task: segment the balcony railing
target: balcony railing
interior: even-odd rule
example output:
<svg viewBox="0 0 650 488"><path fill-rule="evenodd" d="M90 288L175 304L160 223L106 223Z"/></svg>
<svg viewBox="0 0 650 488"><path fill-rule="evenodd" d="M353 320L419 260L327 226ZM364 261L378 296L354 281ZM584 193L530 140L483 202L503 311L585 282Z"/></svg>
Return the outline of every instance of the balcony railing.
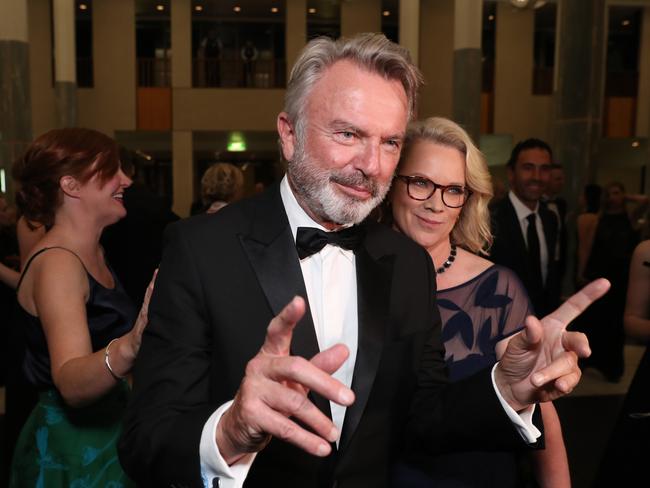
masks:
<svg viewBox="0 0 650 488"><path fill-rule="evenodd" d="M259 60L246 62L242 60L225 59L221 60L194 58L193 63L193 87L213 87L236 88L240 87L253 88L283 88L285 84L285 59Z"/></svg>
<svg viewBox="0 0 650 488"><path fill-rule="evenodd" d="M171 59L167 58L138 58L137 65L137 82L139 87L166 87L171 86Z"/></svg>

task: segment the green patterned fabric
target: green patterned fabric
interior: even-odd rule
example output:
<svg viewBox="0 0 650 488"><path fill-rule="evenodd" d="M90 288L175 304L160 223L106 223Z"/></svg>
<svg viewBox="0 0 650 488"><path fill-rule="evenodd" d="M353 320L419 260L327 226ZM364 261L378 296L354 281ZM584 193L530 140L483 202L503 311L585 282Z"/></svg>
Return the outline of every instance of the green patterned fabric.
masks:
<svg viewBox="0 0 650 488"><path fill-rule="evenodd" d="M14 453L10 488L59 488L63 487L78 488L119 488L136 487L123 471L117 457L116 443L119 437L122 417L126 405L129 389L126 382L122 382L116 388L93 404L82 408L67 407L56 390L49 390L39 394L39 401L22 430Z"/></svg>

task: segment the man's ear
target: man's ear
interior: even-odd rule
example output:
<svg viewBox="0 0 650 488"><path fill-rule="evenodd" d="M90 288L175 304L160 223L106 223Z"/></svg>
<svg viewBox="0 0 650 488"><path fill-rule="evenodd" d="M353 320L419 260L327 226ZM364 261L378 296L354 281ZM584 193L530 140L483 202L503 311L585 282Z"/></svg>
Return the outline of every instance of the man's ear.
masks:
<svg viewBox="0 0 650 488"><path fill-rule="evenodd" d="M76 199L79 195L80 188L81 186L78 180L72 176L67 175L60 178L59 185L64 194L68 196Z"/></svg>
<svg viewBox="0 0 650 488"><path fill-rule="evenodd" d="M277 128L280 139L281 150L286 161L291 161L294 155L296 143L296 136L293 124L289 119L289 115L285 112L281 112L277 118Z"/></svg>

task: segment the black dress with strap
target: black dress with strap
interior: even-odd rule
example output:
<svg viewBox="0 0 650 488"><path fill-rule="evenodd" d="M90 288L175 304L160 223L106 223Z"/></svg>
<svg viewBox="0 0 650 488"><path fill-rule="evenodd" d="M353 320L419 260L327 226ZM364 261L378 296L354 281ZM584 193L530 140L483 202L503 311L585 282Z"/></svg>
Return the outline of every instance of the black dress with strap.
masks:
<svg viewBox="0 0 650 488"><path fill-rule="evenodd" d="M65 486L108 486L125 488L134 486L122 470L117 457L116 443L120 432L123 413L128 399L129 388L125 381L121 381L102 397L87 406L74 408L66 404L53 383L47 341L39 318L30 314L20 306L26 337L27 349L23 368L28 379L39 391L39 400L23 428L14 452L10 488L37 486L45 488ZM87 323L93 352L103 349L110 341L127 333L133 326L137 311L112 271L115 287L105 288L86 270L89 286L89 294L86 304ZM48 247L36 252L25 266L23 277L35 257L54 247Z"/></svg>

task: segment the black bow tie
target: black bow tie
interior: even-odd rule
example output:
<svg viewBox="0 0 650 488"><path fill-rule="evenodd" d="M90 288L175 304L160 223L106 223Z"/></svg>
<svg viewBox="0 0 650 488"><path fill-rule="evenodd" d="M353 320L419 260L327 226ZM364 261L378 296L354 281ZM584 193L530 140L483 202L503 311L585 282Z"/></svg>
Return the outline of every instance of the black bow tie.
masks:
<svg viewBox="0 0 650 488"><path fill-rule="evenodd" d="M299 258L303 259L319 252L327 244L333 245L348 250L354 250L361 242L363 238L363 231L361 227L354 226L339 231L331 232L326 232L317 228L305 227L300 227L297 229L296 244Z"/></svg>

